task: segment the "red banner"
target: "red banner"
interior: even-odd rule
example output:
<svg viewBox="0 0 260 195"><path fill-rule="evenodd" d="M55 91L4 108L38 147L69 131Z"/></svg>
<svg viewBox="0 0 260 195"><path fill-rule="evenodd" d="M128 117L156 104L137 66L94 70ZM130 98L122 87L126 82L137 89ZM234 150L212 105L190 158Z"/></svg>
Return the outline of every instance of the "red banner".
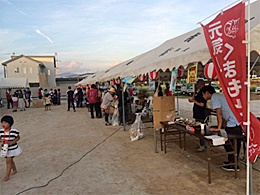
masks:
<svg viewBox="0 0 260 195"><path fill-rule="evenodd" d="M245 40L245 4L241 2L233 7L221 13L213 20L205 26L202 25L204 33L215 68L224 93L230 108L246 133L246 126L242 123L247 121L247 96L246 73L247 73L246 66L246 45L241 41ZM252 113L251 118L249 152L249 158L252 163L260 152L260 130L259 132L260 123Z"/></svg>

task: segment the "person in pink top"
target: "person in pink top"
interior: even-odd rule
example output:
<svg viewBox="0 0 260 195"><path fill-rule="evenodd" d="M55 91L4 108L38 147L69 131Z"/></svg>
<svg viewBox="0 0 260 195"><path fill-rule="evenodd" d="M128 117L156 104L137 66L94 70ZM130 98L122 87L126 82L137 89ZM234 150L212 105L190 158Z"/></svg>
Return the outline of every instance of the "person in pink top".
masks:
<svg viewBox="0 0 260 195"><path fill-rule="evenodd" d="M90 109L91 113L91 118L94 119L94 107L96 112L96 117L98 117L98 113L97 102L98 90L97 92L96 87L93 83L91 86L91 88L92 89L88 90L87 95L89 102Z"/></svg>

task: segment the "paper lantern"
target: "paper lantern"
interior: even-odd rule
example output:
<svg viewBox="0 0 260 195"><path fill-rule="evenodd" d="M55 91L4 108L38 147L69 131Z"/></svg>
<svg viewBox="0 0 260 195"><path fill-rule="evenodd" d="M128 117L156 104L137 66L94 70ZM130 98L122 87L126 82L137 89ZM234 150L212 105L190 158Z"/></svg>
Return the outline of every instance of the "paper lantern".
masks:
<svg viewBox="0 0 260 195"><path fill-rule="evenodd" d="M138 77L139 80L141 81L145 81L146 79L146 75L144 74L140 74Z"/></svg>
<svg viewBox="0 0 260 195"><path fill-rule="evenodd" d="M115 85L114 84L114 80L111 80L110 83L111 86Z"/></svg>
<svg viewBox="0 0 260 195"><path fill-rule="evenodd" d="M184 74L185 70L183 66L182 65L178 67L177 71L177 75L178 77L182 77Z"/></svg>
<svg viewBox="0 0 260 195"><path fill-rule="evenodd" d="M152 80L156 80L158 78L159 74L159 72L156 72L156 70L152 71L149 73L149 78Z"/></svg>
<svg viewBox="0 0 260 195"><path fill-rule="evenodd" d="M122 79L118 78L116 79L115 80L116 85L117 84L121 84L121 80Z"/></svg>
<svg viewBox="0 0 260 195"><path fill-rule="evenodd" d="M211 63L206 64L204 68L204 74L206 78L211 79L215 79L217 78L217 74L215 70L213 62L209 62Z"/></svg>

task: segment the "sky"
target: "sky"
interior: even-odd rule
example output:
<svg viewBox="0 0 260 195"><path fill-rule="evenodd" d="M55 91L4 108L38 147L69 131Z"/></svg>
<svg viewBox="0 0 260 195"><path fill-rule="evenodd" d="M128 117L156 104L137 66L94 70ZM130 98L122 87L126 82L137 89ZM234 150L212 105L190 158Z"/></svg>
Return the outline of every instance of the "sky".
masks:
<svg viewBox="0 0 260 195"><path fill-rule="evenodd" d="M0 0L0 63L10 59L11 54L20 55L54 55L57 51L57 57L58 73L68 72L75 73L95 72L107 69L112 66L153 49L168 40L199 27L198 22L236 1L233 0L152 0L64 0ZM1 65L0 70L0 77L3 77L3 69Z"/></svg>

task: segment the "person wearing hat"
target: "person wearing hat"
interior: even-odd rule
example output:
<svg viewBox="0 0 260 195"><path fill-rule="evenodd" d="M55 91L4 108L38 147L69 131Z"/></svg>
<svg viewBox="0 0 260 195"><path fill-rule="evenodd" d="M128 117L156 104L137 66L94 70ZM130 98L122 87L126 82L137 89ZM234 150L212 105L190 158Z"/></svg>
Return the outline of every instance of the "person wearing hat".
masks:
<svg viewBox="0 0 260 195"><path fill-rule="evenodd" d="M114 99L113 95L116 93L115 88L111 87L105 95L101 104L101 108L105 111L105 120L106 124L105 124L106 126L110 125L109 121L108 117L109 119L109 107L111 103L112 99L113 101Z"/></svg>
<svg viewBox="0 0 260 195"><path fill-rule="evenodd" d="M4 178L2 179L5 181L9 180L10 176L10 175L14 175L17 171L15 164L13 160L14 156L18 156L22 151L21 148L17 145L17 141L20 140L19 131L15 129L12 128L14 121L12 117L13 116L6 115L1 118L1 126L4 128L0 130L0 141L2 144L2 148L0 152L0 156L6 158L6 174ZM4 144L8 144L8 148L7 153L4 152Z"/></svg>

